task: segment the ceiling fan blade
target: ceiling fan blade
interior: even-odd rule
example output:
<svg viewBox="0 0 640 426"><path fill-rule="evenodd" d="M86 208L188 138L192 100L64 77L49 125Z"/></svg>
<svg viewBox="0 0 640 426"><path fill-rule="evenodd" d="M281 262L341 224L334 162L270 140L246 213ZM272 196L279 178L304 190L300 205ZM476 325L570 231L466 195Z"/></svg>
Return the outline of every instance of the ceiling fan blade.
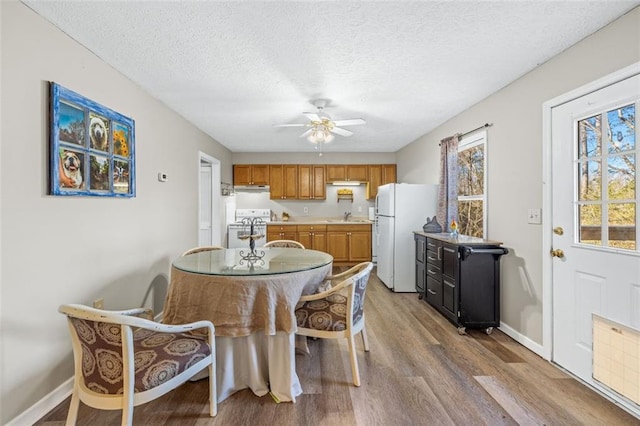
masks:
<svg viewBox="0 0 640 426"><path fill-rule="evenodd" d="M313 128L311 128L309 129L299 136L301 138L307 137L313 130Z"/></svg>
<svg viewBox="0 0 640 426"><path fill-rule="evenodd" d="M298 123L294 124L281 124L273 125L273 127L300 127L307 126L307 124L306 123L302 124L297 124Z"/></svg>
<svg viewBox="0 0 640 426"><path fill-rule="evenodd" d="M337 126L361 125L366 124L365 120L360 118L359 118L354 119L336 120L332 122Z"/></svg>
<svg viewBox="0 0 640 426"><path fill-rule="evenodd" d="M305 115L309 120L313 121L317 121L319 122L323 120L321 118L317 113L305 112L302 114Z"/></svg>
<svg viewBox="0 0 640 426"><path fill-rule="evenodd" d="M342 136L350 136L354 133L348 130L337 127L333 127L330 131L333 133L335 133Z"/></svg>

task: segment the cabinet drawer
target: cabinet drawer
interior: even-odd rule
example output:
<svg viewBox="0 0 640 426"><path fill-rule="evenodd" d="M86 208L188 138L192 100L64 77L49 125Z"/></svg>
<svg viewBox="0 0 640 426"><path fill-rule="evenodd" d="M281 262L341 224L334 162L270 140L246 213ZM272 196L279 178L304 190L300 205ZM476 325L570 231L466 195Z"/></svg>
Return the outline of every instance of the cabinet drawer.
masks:
<svg viewBox="0 0 640 426"><path fill-rule="evenodd" d="M426 263L426 276L438 281L441 281L441 271L439 267L430 263Z"/></svg>
<svg viewBox="0 0 640 426"><path fill-rule="evenodd" d="M267 225L267 232L296 232L297 230L297 226L295 225Z"/></svg>
<svg viewBox="0 0 640 426"><path fill-rule="evenodd" d="M427 263L432 264L438 266L440 266L442 261L437 251L428 250L426 254L426 257Z"/></svg>
<svg viewBox="0 0 640 426"><path fill-rule="evenodd" d="M439 281L434 279L427 275L427 280L426 298L429 303L438 309L441 309L442 303L442 283Z"/></svg>
<svg viewBox="0 0 640 426"><path fill-rule="evenodd" d="M324 225L297 225L297 231L300 232L325 232L327 229L327 225L322 224Z"/></svg>

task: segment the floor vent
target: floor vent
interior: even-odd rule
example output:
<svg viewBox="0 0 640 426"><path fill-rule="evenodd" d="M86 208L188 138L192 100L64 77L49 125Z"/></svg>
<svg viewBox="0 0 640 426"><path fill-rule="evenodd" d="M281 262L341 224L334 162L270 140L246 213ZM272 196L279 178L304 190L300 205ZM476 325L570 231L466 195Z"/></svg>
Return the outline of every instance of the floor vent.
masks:
<svg viewBox="0 0 640 426"><path fill-rule="evenodd" d="M617 323L594 314L593 319L593 378L636 404L640 404L640 331Z"/></svg>

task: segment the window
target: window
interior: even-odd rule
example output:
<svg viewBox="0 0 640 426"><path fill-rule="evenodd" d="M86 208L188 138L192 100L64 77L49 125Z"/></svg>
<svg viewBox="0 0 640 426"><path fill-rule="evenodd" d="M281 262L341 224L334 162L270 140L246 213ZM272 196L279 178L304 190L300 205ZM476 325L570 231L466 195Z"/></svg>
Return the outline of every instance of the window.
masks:
<svg viewBox="0 0 640 426"><path fill-rule="evenodd" d="M577 158L576 162L577 176L577 215L579 226L579 243L595 246L631 250L637 250L636 235L637 196L636 191L637 174L635 169L637 148L635 124L636 120L636 103L631 103L584 118L577 121Z"/></svg>
<svg viewBox="0 0 640 426"><path fill-rule="evenodd" d="M485 191L486 185L486 131L481 131L465 137L459 141L458 152L458 212L459 232L464 235L468 235L476 237L483 238L486 232L486 195Z"/></svg>

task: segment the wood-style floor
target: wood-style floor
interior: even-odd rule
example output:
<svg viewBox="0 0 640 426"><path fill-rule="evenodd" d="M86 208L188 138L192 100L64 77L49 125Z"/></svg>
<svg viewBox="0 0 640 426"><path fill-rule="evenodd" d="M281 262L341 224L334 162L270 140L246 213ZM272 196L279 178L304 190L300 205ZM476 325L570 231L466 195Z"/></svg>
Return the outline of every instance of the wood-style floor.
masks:
<svg viewBox="0 0 640 426"><path fill-rule="evenodd" d="M578 382L497 330L488 336L483 331L470 330L466 336L457 335L457 329L415 294L396 294L391 292L372 274L367 293L366 310L370 352L362 352L362 339L356 338L362 385L358 388L353 386L346 342L331 340L309 340L310 355L296 355L297 370L304 392L295 403L275 403L270 396L258 397L248 390L238 392L219 404L217 418L208 417L207 381L187 383L156 401L134 408L134 425L320 425L324 426L377 425L640 425L640 421ZM78 425L119 425L121 412L96 410L81 404ZM68 398L35 425L64 425L69 403Z"/></svg>

